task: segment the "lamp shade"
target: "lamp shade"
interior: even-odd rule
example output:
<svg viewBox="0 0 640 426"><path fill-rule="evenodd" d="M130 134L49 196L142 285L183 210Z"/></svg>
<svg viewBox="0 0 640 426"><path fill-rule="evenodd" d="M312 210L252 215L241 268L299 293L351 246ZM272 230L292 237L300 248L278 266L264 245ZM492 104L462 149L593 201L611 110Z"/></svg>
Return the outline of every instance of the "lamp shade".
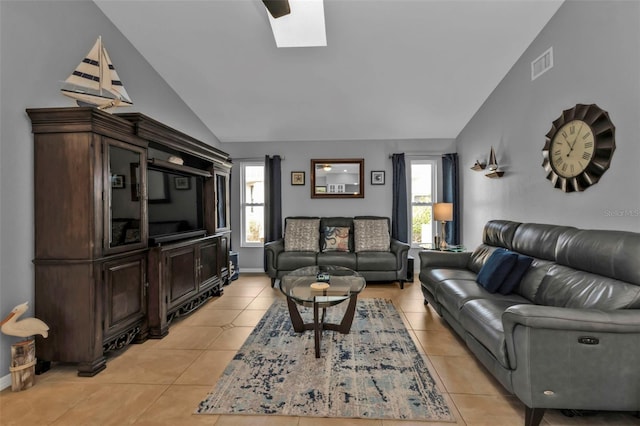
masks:
<svg viewBox="0 0 640 426"><path fill-rule="evenodd" d="M453 221L453 203L435 203L433 206L434 220L439 221Z"/></svg>

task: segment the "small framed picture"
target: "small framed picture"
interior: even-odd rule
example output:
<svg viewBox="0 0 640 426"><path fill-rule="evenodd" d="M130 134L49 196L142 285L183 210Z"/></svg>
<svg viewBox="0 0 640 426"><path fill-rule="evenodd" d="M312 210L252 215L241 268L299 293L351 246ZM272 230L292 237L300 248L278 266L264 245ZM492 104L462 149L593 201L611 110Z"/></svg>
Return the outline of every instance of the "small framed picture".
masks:
<svg viewBox="0 0 640 426"><path fill-rule="evenodd" d="M371 171L371 185L384 185L385 183L385 171Z"/></svg>
<svg viewBox="0 0 640 426"><path fill-rule="evenodd" d="M305 172L303 171L292 171L291 174L291 185L305 185Z"/></svg>
<svg viewBox="0 0 640 426"><path fill-rule="evenodd" d="M111 176L111 187L115 189L121 189L125 188L125 176L120 174L116 174Z"/></svg>
<svg viewBox="0 0 640 426"><path fill-rule="evenodd" d="M174 180L174 186L176 190L189 190L190 188L190 177L175 177Z"/></svg>

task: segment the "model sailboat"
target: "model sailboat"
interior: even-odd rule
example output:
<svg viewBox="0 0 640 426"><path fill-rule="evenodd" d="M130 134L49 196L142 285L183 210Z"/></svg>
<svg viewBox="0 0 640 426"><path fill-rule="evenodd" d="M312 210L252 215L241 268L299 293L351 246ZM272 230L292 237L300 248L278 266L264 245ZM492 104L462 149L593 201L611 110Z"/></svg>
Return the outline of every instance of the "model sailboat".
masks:
<svg viewBox="0 0 640 426"><path fill-rule="evenodd" d="M65 84L61 90L64 95L75 99L79 106L94 106L100 109L132 105L133 103L122 84L107 52L102 43L101 37L98 37L96 43L87 55L70 76L65 80Z"/></svg>
<svg viewBox="0 0 640 426"><path fill-rule="evenodd" d="M484 176L491 178L498 178L503 176L504 172L498 170L498 165L495 152L493 146L491 148L489 162L488 166L490 173L489 173Z"/></svg>

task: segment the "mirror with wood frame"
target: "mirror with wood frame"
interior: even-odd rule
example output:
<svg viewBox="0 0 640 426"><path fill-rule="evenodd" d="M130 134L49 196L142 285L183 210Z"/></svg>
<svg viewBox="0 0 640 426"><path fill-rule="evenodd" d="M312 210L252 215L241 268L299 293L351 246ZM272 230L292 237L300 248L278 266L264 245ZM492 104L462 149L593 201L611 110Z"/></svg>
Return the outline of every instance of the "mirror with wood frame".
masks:
<svg viewBox="0 0 640 426"><path fill-rule="evenodd" d="M364 198L364 159L312 159L310 172L311 180L311 198Z"/></svg>

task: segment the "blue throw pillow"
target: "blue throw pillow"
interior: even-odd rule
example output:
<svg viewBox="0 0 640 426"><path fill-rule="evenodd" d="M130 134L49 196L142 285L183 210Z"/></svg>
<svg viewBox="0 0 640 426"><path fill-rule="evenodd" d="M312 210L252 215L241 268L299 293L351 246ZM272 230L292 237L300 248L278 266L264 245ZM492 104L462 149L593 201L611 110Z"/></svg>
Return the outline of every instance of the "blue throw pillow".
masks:
<svg viewBox="0 0 640 426"><path fill-rule="evenodd" d="M531 257L518 254L516 263L511 270L498 290L499 293L504 295L512 293L514 289L518 286L520 282L529 268L533 260Z"/></svg>
<svg viewBox="0 0 640 426"><path fill-rule="evenodd" d="M517 254L508 251L504 249L496 249L487 260L479 272L476 281L490 293L495 293L500 287L511 270L514 266L517 260Z"/></svg>

